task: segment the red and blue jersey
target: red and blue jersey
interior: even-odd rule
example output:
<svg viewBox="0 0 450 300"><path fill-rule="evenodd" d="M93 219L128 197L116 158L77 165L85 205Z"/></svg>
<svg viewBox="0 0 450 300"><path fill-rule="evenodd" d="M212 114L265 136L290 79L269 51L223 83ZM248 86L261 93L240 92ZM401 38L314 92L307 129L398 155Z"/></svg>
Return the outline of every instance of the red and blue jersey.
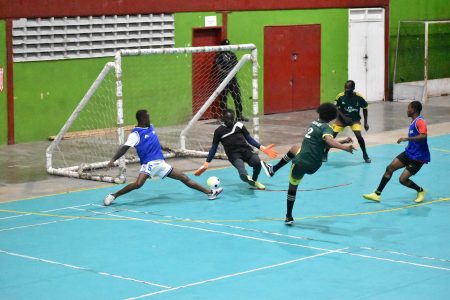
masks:
<svg viewBox="0 0 450 300"><path fill-rule="evenodd" d="M134 146L140 159L140 164L145 164L151 161L156 160L163 160L164 158L161 148L160 142L158 137L152 125L148 127L144 128L140 127L136 127L132 129L131 133L137 133L139 137L138 143Z"/></svg>
<svg viewBox="0 0 450 300"><path fill-rule="evenodd" d="M405 154L410 158L421 162L426 163L430 162L430 155L429 148L427 142L427 138L415 141L409 141L405 151ZM427 134L427 130L426 123L422 116L419 116L410 124L408 134L409 138L417 136L421 134Z"/></svg>

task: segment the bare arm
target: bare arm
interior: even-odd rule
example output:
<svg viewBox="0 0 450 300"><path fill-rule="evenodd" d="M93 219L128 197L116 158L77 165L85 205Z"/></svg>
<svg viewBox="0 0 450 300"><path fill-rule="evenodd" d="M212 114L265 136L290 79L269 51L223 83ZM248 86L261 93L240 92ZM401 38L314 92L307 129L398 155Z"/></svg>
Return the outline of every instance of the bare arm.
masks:
<svg viewBox="0 0 450 300"><path fill-rule="evenodd" d="M364 123L364 127L367 132L369 130L368 119L368 110L366 107L364 110L363 108Z"/></svg>
<svg viewBox="0 0 450 300"><path fill-rule="evenodd" d="M353 153L353 149L354 151L355 149L352 144L345 145L335 140L332 136L328 135L326 136L325 137L325 141L331 148L335 148L343 150L347 152Z"/></svg>
<svg viewBox="0 0 450 300"><path fill-rule="evenodd" d="M417 136L413 137L403 137L398 139L397 142L399 144L404 141L417 141L422 140L427 138L427 134L426 133L422 133Z"/></svg>
<svg viewBox="0 0 450 300"><path fill-rule="evenodd" d="M109 168L110 167L114 166L114 162L121 157L127 152L130 147L130 146L123 145L117 150L116 154L113 157L108 164Z"/></svg>

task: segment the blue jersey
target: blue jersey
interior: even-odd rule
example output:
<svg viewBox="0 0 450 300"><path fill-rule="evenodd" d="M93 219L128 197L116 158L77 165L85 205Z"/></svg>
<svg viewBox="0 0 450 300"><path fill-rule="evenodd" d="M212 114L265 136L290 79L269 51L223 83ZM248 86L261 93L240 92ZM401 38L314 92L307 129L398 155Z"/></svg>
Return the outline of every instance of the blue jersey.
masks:
<svg viewBox="0 0 450 300"><path fill-rule="evenodd" d="M430 155L429 148L427 143L427 139L416 141L409 141L405 151L405 154L410 158L421 162L426 163L430 162ZM424 119L420 115L410 124L408 133L408 137L414 137L420 135L420 133L426 133L426 124Z"/></svg>
<svg viewBox="0 0 450 300"><path fill-rule="evenodd" d="M163 160L164 158L158 136L157 135L152 125L148 127L144 128L140 127L136 127L132 129L131 133L135 132L139 135L139 139L138 143L134 146L137 152L140 159L140 164L145 164L150 161L157 160Z"/></svg>

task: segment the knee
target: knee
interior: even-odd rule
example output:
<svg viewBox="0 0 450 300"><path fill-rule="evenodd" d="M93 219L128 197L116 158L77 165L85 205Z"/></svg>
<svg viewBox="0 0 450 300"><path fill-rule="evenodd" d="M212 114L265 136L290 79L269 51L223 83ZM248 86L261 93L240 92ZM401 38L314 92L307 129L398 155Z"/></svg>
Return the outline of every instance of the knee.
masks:
<svg viewBox="0 0 450 300"><path fill-rule="evenodd" d="M399 182L403 185L406 185L408 181L408 178L404 176L400 176L399 178Z"/></svg>
<svg viewBox="0 0 450 300"><path fill-rule="evenodd" d="M289 152L295 156L299 150L300 148L300 146L296 145L294 146L292 146L289 151Z"/></svg>
<svg viewBox="0 0 450 300"><path fill-rule="evenodd" d="M385 175L389 175L390 176L392 175L394 171L392 167L390 166L392 165L388 165L386 168Z"/></svg>
<svg viewBox="0 0 450 300"><path fill-rule="evenodd" d="M144 185L144 181L137 181L135 182L134 183L134 189L138 189L142 187Z"/></svg>

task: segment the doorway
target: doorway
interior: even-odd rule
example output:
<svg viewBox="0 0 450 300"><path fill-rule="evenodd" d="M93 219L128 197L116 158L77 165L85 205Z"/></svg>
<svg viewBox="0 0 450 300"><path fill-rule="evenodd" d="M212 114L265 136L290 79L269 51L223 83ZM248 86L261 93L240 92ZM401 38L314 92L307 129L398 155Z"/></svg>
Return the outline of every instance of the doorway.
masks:
<svg viewBox="0 0 450 300"><path fill-rule="evenodd" d="M321 53L321 25L312 25L278 26L269 26L264 28L264 113L266 114L312 109L318 107L320 103L320 75Z"/></svg>
<svg viewBox="0 0 450 300"><path fill-rule="evenodd" d="M385 47L384 8L362 8L360 9L349 9L349 29L348 52L348 79L354 80L356 84L356 91L362 94L367 101L379 101L384 99L385 59Z"/></svg>
<svg viewBox="0 0 450 300"><path fill-rule="evenodd" d="M193 115L198 111L218 86L215 69L215 59L216 53L194 53L192 56L192 111ZM222 37L222 27L207 27L203 28L193 28L193 33L192 44L194 47L205 46L215 46L220 44ZM217 118L217 116L221 114L217 98L214 102L203 115L201 119L206 119Z"/></svg>

